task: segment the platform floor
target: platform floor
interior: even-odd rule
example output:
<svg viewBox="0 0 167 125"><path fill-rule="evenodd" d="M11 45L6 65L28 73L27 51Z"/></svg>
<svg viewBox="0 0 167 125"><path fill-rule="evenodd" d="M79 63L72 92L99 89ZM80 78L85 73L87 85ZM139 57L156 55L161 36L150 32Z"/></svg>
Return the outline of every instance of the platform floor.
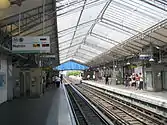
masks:
<svg viewBox="0 0 167 125"><path fill-rule="evenodd" d="M5 103L1 105L0 106L0 124L3 125L73 125L72 121L73 121L70 113L70 109L68 106L68 105L65 94L63 85L60 86L62 87L49 90L49 91L45 93L45 95L40 98L36 99L17 99L10 102Z"/></svg>
<svg viewBox="0 0 167 125"><path fill-rule="evenodd" d="M167 91L157 92L153 92L142 90L137 90L134 88L130 87L128 88L122 85L106 85L102 83L94 81L87 80L83 80L83 82L96 86L107 89L107 90L111 90L112 91L123 95L130 96L130 97L145 101L150 103L153 104L166 108L167 108Z"/></svg>

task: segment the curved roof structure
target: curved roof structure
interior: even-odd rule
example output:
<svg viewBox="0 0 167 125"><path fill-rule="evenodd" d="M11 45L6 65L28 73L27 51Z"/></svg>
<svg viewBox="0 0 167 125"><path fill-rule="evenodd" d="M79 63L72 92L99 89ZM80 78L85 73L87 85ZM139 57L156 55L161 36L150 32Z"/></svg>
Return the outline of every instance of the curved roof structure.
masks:
<svg viewBox="0 0 167 125"><path fill-rule="evenodd" d="M163 46L167 44L167 36L165 35L167 31L166 27L167 7L167 0L61 0L57 2L57 7L62 8L57 10L58 22L59 55L61 64L62 63L71 59L92 65L95 65L108 62L109 61L123 57L133 55L141 52L142 48L147 45L151 43L159 46Z"/></svg>
<svg viewBox="0 0 167 125"><path fill-rule="evenodd" d="M54 54L56 58L57 66L59 61L62 63L67 61L72 60L92 66L102 64L125 57L132 56L141 52L143 48L151 43L152 44L159 47L164 47L167 43L167 25L166 27L167 21L167 0L10 0L13 3L17 3L20 1L22 1L22 5L13 4L8 8L0 11L0 33L1 45L0 47L10 52L11 48L11 37L19 35L22 36L39 36L41 35L50 36L51 40L51 54ZM24 56L18 55L22 57Z"/></svg>

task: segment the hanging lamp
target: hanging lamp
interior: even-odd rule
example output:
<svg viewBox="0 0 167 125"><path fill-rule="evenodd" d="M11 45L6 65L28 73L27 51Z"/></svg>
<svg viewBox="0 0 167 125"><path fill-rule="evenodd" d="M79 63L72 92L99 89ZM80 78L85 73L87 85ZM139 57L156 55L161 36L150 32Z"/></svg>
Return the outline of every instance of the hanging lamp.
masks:
<svg viewBox="0 0 167 125"><path fill-rule="evenodd" d="M128 60L127 65L130 65L130 62Z"/></svg>
<svg viewBox="0 0 167 125"><path fill-rule="evenodd" d="M153 58L153 48L152 44L150 44L150 48L151 58L150 57L149 62L154 62L155 60Z"/></svg>

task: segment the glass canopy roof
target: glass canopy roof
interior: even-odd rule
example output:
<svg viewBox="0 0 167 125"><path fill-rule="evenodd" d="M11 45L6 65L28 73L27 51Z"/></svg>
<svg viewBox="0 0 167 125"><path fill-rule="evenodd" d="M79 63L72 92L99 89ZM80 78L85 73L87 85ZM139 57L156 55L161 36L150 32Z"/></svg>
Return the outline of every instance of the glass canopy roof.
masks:
<svg viewBox="0 0 167 125"><path fill-rule="evenodd" d="M125 41L134 36L142 32L160 22L164 20L167 16L167 0L59 0L57 2L58 30L59 44L59 48L60 64L69 60L75 60L84 63L90 62L94 58L103 53L113 49L113 52L117 46ZM141 44L135 46L129 45L130 47L123 51L118 49L120 55L124 55L128 54L132 51L137 51Z"/></svg>

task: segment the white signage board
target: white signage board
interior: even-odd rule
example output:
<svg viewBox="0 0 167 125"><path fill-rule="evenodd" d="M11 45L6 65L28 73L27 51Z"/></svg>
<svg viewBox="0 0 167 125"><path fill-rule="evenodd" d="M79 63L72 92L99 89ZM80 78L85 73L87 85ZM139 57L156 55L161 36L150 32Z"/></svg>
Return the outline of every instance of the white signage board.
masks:
<svg viewBox="0 0 167 125"><path fill-rule="evenodd" d="M13 37L12 40L12 52L15 53L50 53L50 38L49 36L45 36L29 37L30 36L25 37L17 36L18 37Z"/></svg>

